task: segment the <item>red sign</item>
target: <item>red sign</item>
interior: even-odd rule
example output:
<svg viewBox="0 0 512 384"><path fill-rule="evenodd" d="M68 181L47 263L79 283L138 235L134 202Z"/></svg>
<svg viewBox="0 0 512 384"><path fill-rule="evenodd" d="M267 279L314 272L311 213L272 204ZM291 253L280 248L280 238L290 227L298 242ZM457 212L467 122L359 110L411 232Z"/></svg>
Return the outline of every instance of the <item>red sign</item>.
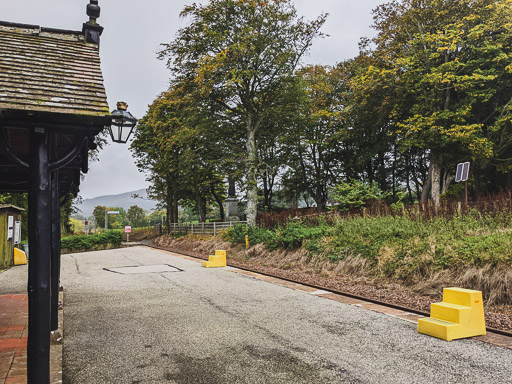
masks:
<svg viewBox="0 0 512 384"><path fill-rule="evenodd" d="M130 226L125 226L125 233L131 233L132 231L132 227Z"/></svg>

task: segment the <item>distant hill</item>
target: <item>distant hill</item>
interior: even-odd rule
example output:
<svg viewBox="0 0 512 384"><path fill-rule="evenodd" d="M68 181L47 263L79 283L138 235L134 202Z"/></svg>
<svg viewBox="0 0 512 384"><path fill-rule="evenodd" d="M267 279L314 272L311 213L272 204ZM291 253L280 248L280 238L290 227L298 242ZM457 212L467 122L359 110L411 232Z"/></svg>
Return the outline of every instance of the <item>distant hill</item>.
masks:
<svg viewBox="0 0 512 384"><path fill-rule="evenodd" d="M148 199L147 193L145 189L140 189L140 190L128 192L122 194L101 196L89 199L84 199L81 204L76 204L75 207L79 210L76 215L87 217L91 217L95 206L119 207L128 210L130 206L136 205L147 211L150 211L156 208L157 202Z"/></svg>

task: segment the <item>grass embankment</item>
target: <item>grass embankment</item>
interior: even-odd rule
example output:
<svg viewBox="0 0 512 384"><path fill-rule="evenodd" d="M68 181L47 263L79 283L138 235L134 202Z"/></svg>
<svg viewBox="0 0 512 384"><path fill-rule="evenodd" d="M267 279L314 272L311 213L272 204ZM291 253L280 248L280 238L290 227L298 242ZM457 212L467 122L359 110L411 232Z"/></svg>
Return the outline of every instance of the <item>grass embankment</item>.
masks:
<svg viewBox="0 0 512 384"><path fill-rule="evenodd" d="M159 232L155 231L154 227L146 227L142 228L133 228L131 233L129 233L129 238L130 242L137 242L145 240L149 240L154 238L160 236ZM127 235L128 234L123 231L122 236L122 241L127 241Z"/></svg>
<svg viewBox="0 0 512 384"><path fill-rule="evenodd" d="M266 229L237 227L230 229L224 234L224 238L233 244L245 244L246 233L251 245L259 245L259 258L267 257L270 263L281 268L295 268L327 274L334 273L385 279L402 283L411 287L418 293L434 293L444 286L455 285L482 290L490 304L512 304L512 214L506 213L484 215L475 210L465 215L448 218L417 219L406 216L396 217L336 218L329 224L321 219L314 225L299 221L289 223L271 230ZM254 251L247 253L248 257L255 256Z"/></svg>

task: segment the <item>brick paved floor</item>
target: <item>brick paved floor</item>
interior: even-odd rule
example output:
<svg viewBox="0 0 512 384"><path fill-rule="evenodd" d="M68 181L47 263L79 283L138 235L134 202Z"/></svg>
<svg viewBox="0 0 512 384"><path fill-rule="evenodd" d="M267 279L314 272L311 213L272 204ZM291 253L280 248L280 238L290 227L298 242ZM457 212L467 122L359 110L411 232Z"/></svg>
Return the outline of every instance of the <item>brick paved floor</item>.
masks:
<svg viewBox="0 0 512 384"><path fill-rule="evenodd" d="M5 384L26 383L26 374L27 358L26 351L28 326L28 294L18 294L16 295L0 295L0 382L4 381Z"/></svg>
<svg viewBox="0 0 512 384"><path fill-rule="evenodd" d="M13 295L0 295L0 384L14 384L27 382L27 352L26 352L28 332L28 294L15 294ZM52 341L50 348L50 383L55 384L62 383L62 343ZM59 328L62 329L62 309L59 312ZM59 293L60 300L62 301L62 292Z"/></svg>

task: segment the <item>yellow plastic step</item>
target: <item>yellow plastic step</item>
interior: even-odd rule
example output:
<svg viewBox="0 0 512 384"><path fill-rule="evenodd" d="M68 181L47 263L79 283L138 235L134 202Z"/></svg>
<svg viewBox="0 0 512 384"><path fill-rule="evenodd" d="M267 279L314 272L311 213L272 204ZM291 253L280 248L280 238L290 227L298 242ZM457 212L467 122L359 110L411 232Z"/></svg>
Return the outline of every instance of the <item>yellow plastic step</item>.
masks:
<svg viewBox="0 0 512 384"><path fill-rule="evenodd" d="M439 338L447 341L451 341L456 338L457 334L457 330L460 328L460 324L434 318L423 318L418 320L418 332Z"/></svg>
<svg viewBox="0 0 512 384"><path fill-rule="evenodd" d="M482 304L482 294L480 291L472 290L461 288L452 287L450 288L443 288L443 302L451 303L469 307L472 307L476 304Z"/></svg>
<svg viewBox="0 0 512 384"><path fill-rule="evenodd" d="M456 339L485 335L486 333L484 310L482 296L482 292L478 291L461 288L445 288L443 291L443 302L431 304L431 317L418 320L418 332L426 334L446 340L450 341Z"/></svg>
<svg viewBox="0 0 512 384"><path fill-rule="evenodd" d="M456 304L445 302L431 304L431 310L430 317L434 318L447 321L457 323L468 322L471 312L471 307L464 306Z"/></svg>
<svg viewBox="0 0 512 384"><path fill-rule="evenodd" d="M208 261L203 261L202 264L203 267L209 268L226 267L227 265L226 255L226 251L222 250L216 250L214 255L210 255Z"/></svg>
<svg viewBox="0 0 512 384"><path fill-rule="evenodd" d="M226 258L227 252L224 250L215 250L215 256L218 256Z"/></svg>
<svg viewBox="0 0 512 384"><path fill-rule="evenodd" d="M14 265L25 265L27 264L27 260L26 253L23 251L17 248L14 248Z"/></svg>

